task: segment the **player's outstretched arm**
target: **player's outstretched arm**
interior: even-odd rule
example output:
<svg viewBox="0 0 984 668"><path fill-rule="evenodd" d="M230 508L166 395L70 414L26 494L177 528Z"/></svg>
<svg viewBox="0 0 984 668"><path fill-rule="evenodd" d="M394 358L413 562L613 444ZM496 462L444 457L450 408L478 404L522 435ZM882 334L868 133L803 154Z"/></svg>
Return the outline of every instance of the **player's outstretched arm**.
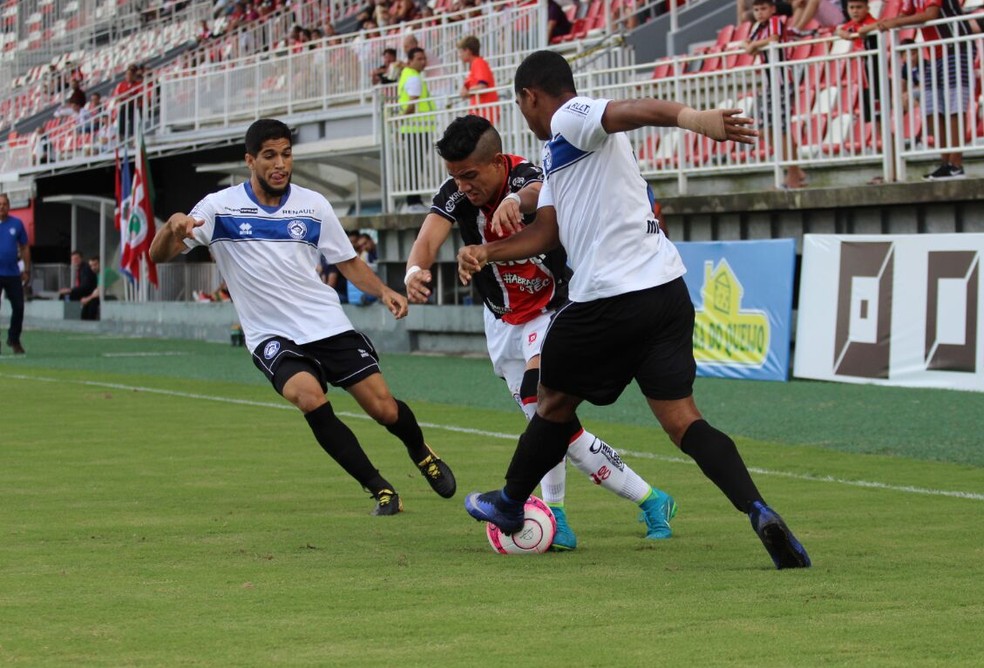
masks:
<svg viewBox="0 0 984 668"><path fill-rule="evenodd" d="M375 272L359 257L355 257L349 260L335 264L344 277L365 293L375 296L389 309L396 319L400 319L406 316L408 312L407 299L384 284Z"/></svg>
<svg viewBox="0 0 984 668"><path fill-rule="evenodd" d="M150 259L156 263L160 263L170 261L185 249L184 239L192 238L194 228L199 227L205 223L183 213L175 213L169 219L165 225L156 233L151 245L149 252Z"/></svg>
<svg viewBox="0 0 984 668"><path fill-rule="evenodd" d="M743 112L738 109L715 109L700 111L675 102L651 99L638 99L636 100L614 100L609 102L602 118L602 125L609 134L628 131L648 126L655 127L680 127L709 137L718 141L733 141L752 144L759 133L750 127L754 120L738 115Z"/></svg>
<svg viewBox="0 0 984 668"><path fill-rule="evenodd" d="M509 195L500 202L493 215L491 223L491 230L497 235L518 233L523 227L522 223L524 214L533 213L536 209L540 190L543 182L534 182L528 184L517 192Z"/></svg>
<svg viewBox="0 0 984 668"><path fill-rule="evenodd" d="M458 268L460 281L467 286L472 276L490 262L526 259L552 250L560 244L555 208L551 206L538 208L536 220L521 231L505 239L480 245L466 246L460 249L458 255Z"/></svg>
<svg viewBox="0 0 984 668"><path fill-rule="evenodd" d="M426 303L431 293L429 286L432 280L431 267L435 261L440 248L451 232L451 222L436 213L429 213L425 218L419 233L409 254L404 282L406 286L407 297L411 303Z"/></svg>

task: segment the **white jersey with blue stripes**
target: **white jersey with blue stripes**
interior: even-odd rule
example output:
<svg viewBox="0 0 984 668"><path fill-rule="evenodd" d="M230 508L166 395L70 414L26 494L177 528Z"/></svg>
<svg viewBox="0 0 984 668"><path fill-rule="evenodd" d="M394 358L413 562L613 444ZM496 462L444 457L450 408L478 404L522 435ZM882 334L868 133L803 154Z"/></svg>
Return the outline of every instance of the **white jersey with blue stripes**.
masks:
<svg viewBox="0 0 984 668"><path fill-rule="evenodd" d="M654 198L650 187L640 174L636 157L625 133L608 134L602 126L602 117L609 100L574 97L557 110L551 121L551 139L544 147L542 164L546 178L539 197L539 207L552 206L556 208L561 243L567 251L568 263L573 270L569 291L571 301L584 302L641 290L667 283L683 275L686 270L676 248L661 232L653 212Z"/></svg>
<svg viewBox="0 0 984 668"><path fill-rule="evenodd" d="M341 306L337 293L321 281L315 270L322 253L332 265L352 259L356 253L329 202L317 192L291 184L277 207L261 206L248 182L207 195L188 215L205 223L194 230L194 238L184 240L189 248L200 245L208 246L228 287L250 351L271 336L281 336L300 344L316 341L353 329Z"/></svg>

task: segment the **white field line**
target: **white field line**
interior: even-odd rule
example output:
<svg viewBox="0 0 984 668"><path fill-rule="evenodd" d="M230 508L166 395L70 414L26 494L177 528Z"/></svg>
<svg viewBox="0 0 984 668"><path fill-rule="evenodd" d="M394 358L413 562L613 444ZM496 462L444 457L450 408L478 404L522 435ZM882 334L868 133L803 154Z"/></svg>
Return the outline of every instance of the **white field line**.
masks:
<svg viewBox="0 0 984 668"><path fill-rule="evenodd" d="M16 374L0 373L0 378L41 382L66 383L100 388L133 391L198 400L285 410L297 410L289 404L204 395L180 391L85 380L71 380ZM751 467L750 471L757 474L815 482L819 482L913 494L948 497L984 501L984 494L968 492L925 488L905 485L895 485L873 481L843 479L832 476L822 476ZM519 434L496 432L444 424L420 422L422 427L513 441L518 440ZM619 449L620 453L633 457L642 458L677 464L695 465L693 461L687 458L659 455L654 453ZM358 419L372 419L363 413L337 412L341 416Z"/></svg>

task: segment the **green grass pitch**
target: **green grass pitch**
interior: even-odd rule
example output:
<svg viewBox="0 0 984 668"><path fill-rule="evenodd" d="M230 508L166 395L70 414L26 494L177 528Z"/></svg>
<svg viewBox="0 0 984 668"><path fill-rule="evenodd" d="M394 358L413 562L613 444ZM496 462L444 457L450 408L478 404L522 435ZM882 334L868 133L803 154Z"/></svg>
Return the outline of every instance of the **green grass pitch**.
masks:
<svg viewBox="0 0 984 668"><path fill-rule="evenodd" d="M216 344L27 332L27 358L0 357L0 665L215 666L327 665L336 666L598 666L981 665L984 610L984 456L981 394L800 382L779 384L699 379L696 399L710 421L734 436L765 497L781 512L811 553L813 569L777 572L746 521L655 426L633 388L614 408L584 410L582 422L617 448L641 475L674 495L680 506L672 540L649 544L632 505L597 488L572 469L568 479L568 513L580 543L575 553L509 558L492 553L481 527L461 508L464 493L498 487L524 421L485 360L384 355L384 371L395 393L413 407L429 441L457 473L459 492L451 501L433 495L395 438L363 416L345 393L328 395L384 474L399 487L407 512L392 518L370 518L371 500L318 448L302 418L270 389L242 350Z"/></svg>

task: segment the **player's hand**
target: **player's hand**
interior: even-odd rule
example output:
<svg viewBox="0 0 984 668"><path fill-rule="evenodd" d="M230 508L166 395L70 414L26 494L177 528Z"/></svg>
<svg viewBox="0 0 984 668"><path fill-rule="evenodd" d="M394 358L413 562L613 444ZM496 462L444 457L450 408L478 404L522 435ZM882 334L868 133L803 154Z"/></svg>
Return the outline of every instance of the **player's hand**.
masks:
<svg viewBox="0 0 984 668"><path fill-rule="evenodd" d="M498 236L508 236L521 230L523 226L522 223L523 216L521 212L519 203L513 198L509 198L502 201L496 209L493 215L491 223L491 231Z"/></svg>
<svg viewBox="0 0 984 668"><path fill-rule="evenodd" d="M202 226L205 222L181 213L175 213L168 220L167 225L173 235L180 239L193 238L193 232L196 227Z"/></svg>
<svg viewBox="0 0 984 668"><path fill-rule="evenodd" d="M741 109L729 109L727 110L719 110L722 116L725 133L724 139L718 139L718 141L731 141L748 144L754 144L756 139L759 135L758 131L750 127L755 122L751 118L740 116L743 112Z"/></svg>
<svg viewBox="0 0 984 668"><path fill-rule="evenodd" d="M487 254L483 245L471 245L462 247L458 253L458 268L459 278L463 285L468 285L473 275L482 269L487 263Z"/></svg>
<svg viewBox="0 0 984 668"><path fill-rule="evenodd" d="M407 297L411 303L420 304L426 303L431 293L428 287L432 280L432 275L430 271L426 269L417 270L407 278L406 287Z"/></svg>
<svg viewBox="0 0 984 668"><path fill-rule="evenodd" d="M408 304L405 297L389 288L385 288L380 296L380 300L388 309L396 319L402 319L408 314Z"/></svg>

